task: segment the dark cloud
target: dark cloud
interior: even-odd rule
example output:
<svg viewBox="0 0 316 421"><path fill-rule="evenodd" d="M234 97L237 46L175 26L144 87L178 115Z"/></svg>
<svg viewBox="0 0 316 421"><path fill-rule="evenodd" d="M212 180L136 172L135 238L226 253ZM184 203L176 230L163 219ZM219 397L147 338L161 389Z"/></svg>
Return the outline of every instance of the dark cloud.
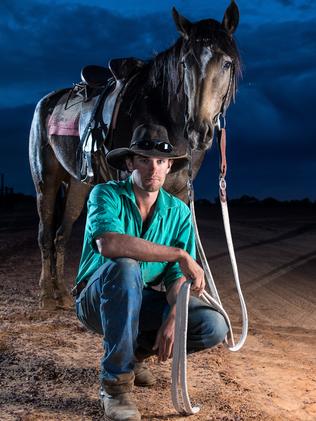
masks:
<svg viewBox="0 0 316 421"><path fill-rule="evenodd" d="M0 109L1 121L1 136L0 173L5 174L5 184L10 187L14 187L16 192L22 192L28 194L35 194L29 167L28 154L28 139L31 122L35 106L29 105L21 107L5 109Z"/></svg>
<svg viewBox="0 0 316 421"><path fill-rule="evenodd" d="M309 196L315 200L315 190L313 186L315 177L315 160L316 148L314 140L314 115L316 92L316 21L294 22L270 23L240 31L238 38L244 65L244 77L241 83L236 103L228 111L228 145L229 171L228 176L232 196L237 196L245 192L259 197L274 196L284 199L288 198Z"/></svg>
<svg viewBox="0 0 316 421"><path fill-rule="evenodd" d="M66 5L62 8L49 8L39 3L31 3L28 9L11 6L8 20L2 22L0 46L2 53L6 58L1 69L1 84L5 85L19 80L22 73L25 83L32 83L36 82L40 85L50 85L71 82L79 78L79 73L82 66L88 63L106 64L109 58L134 55L144 57L152 55L153 43L158 50L166 47L166 42L176 37L176 32L173 26L170 16L155 15L144 18L126 18L109 12L102 8L79 5Z"/></svg>
<svg viewBox="0 0 316 421"><path fill-rule="evenodd" d="M245 137L245 143L251 138L250 132L265 135L258 143L265 144L276 136L275 143L285 145L285 154L289 144L295 144L299 138L302 145L302 150L310 151L313 144L313 123L314 105L316 93L316 43L316 21L308 21L303 23L293 22L263 25L254 29L250 29L240 34L240 43L245 66L244 77L237 100L238 113L246 112L247 116L247 125L249 129ZM243 122L236 119L236 123L239 127ZM304 135L302 136L302 127L304 127Z"/></svg>
<svg viewBox="0 0 316 421"><path fill-rule="evenodd" d="M257 82L268 77L275 77L294 76L315 71L316 57L316 19L308 21L302 22L295 21L279 23L271 23L252 28L249 27L240 33L238 37L240 41L242 56L246 58L246 76L247 80L256 79Z"/></svg>
<svg viewBox="0 0 316 421"><path fill-rule="evenodd" d="M315 200L315 189L312 185L315 179L314 106L316 95L316 21L311 19L301 22L296 20L250 26L242 23L236 32L244 65L244 72L236 102L228 111L228 150L229 166L228 179L231 198L245 193L259 197L272 196L285 199L309 196ZM4 140L0 160L0 172L5 172L9 184L20 191L31 192L33 188L28 166L27 152L28 134L36 99L50 91L78 81L81 67L87 63L105 64L110 57L137 56L143 58L152 56L154 50L161 51L168 47L178 37L169 12L132 18L121 16L96 6L66 5L62 8L47 7L36 2L1 2L7 7L2 10L0 49L3 59L0 71L0 88L6 91L9 87L16 98L34 104L30 106L1 110L1 132ZM217 156L215 146L209 153L198 176L196 187L198 197L214 198L217 191ZM284 6L299 5L296 1L280 1ZM307 8L312 3L305 0L304 4Z"/></svg>
<svg viewBox="0 0 316 421"><path fill-rule="evenodd" d="M302 12L307 12L311 10L312 10L312 9L314 5L314 0L308 0L304 1L298 5L299 10L304 11Z"/></svg>
<svg viewBox="0 0 316 421"><path fill-rule="evenodd" d="M306 11L310 9L312 9L313 4L313 0L276 0L277 2L286 7L291 7L295 8L299 10Z"/></svg>
<svg viewBox="0 0 316 421"><path fill-rule="evenodd" d="M277 0L278 2L285 6L292 6L294 5L294 1L292 0Z"/></svg>

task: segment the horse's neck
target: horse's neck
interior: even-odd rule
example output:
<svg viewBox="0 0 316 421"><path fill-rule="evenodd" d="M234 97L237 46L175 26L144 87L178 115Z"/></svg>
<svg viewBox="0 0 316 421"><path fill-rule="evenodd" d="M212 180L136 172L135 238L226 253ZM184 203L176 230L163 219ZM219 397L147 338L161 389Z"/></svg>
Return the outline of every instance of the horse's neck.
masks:
<svg viewBox="0 0 316 421"><path fill-rule="evenodd" d="M185 119L186 100L184 95L177 96L176 93L177 88L183 89L183 87L179 82L177 68L180 57L180 44L176 43L173 47L160 54L142 70L129 89L122 104L121 114L131 126L131 130L144 122L160 124L166 127L169 133L170 139L175 144L180 143L182 146L185 141L183 134ZM169 83L168 75L169 77L170 66L174 66L171 72L173 79L173 85Z"/></svg>
<svg viewBox="0 0 316 421"><path fill-rule="evenodd" d="M181 53L181 44L179 41L167 50L159 54L153 61L150 66L148 73L148 78L155 81L155 86L149 87L147 94L147 111L151 115L155 115L158 119L163 121L170 126L184 126L184 119L186 103L184 95L178 96L176 91L183 89L183 84L179 78L178 69Z"/></svg>
<svg viewBox="0 0 316 421"><path fill-rule="evenodd" d="M176 57L174 58L174 74L178 76L175 79L175 92L171 92L166 82L169 77L169 74L163 74L161 78L164 78L164 85L161 91L161 101L165 107L166 113L170 119L170 123L177 126L184 126L184 118L186 110L186 100L185 95L177 94L183 90L183 81L180 80L178 73L177 65L175 63L179 63L180 59L178 49L172 50L167 50L169 55L176 54ZM167 70L165 67L165 73Z"/></svg>

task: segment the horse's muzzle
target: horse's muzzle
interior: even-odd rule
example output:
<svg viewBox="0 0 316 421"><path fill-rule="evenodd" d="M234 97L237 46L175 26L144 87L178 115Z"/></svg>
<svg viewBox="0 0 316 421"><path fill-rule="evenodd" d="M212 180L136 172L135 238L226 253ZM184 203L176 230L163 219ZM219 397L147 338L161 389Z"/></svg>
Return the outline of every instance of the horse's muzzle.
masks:
<svg viewBox="0 0 316 421"><path fill-rule="evenodd" d="M200 123L189 119L185 126L185 134L190 143L191 148L194 150L205 150L209 148L212 144L214 129L211 124L202 122Z"/></svg>

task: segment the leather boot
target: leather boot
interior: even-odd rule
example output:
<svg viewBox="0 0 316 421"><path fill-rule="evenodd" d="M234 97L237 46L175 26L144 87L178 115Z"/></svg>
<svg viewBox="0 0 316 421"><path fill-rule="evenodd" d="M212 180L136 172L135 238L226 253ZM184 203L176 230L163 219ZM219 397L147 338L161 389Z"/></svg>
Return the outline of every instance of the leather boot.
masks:
<svg viewBox="0 0 316 421"><path fill-rule="evenodd" d="M155 384L156 380L155 378L144 362L135 362L134 369L135 378L134 383L135 386L145 387L149 387Z"/></svg>
<svg viewBox="0 0 316 421"><path fill-rule="evenodd" d="M100 393L100 398L101 404L104 409L104 413L106 421L141 421L141 416L136 405L132 398L132 390L134 379L134 372L117 375L116 380L106 380L102 381Z"/></svg>

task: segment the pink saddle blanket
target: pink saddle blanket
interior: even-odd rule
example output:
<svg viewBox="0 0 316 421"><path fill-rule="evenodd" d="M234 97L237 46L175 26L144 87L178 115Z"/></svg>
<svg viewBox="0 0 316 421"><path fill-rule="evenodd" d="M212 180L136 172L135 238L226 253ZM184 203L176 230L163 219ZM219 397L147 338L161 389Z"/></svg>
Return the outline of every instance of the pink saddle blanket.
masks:
<svg viewBox="0 0 316 421"><path fill-rule="evenodd" d="M81 102L78 103L78 97L68 101L67 107L65 110L65 105L67 101L69 94L67 93L63 95L57 103L52 113L48 119L47 127L48 129L48 135L75 136L79 136L79 121Z"/></svg>

